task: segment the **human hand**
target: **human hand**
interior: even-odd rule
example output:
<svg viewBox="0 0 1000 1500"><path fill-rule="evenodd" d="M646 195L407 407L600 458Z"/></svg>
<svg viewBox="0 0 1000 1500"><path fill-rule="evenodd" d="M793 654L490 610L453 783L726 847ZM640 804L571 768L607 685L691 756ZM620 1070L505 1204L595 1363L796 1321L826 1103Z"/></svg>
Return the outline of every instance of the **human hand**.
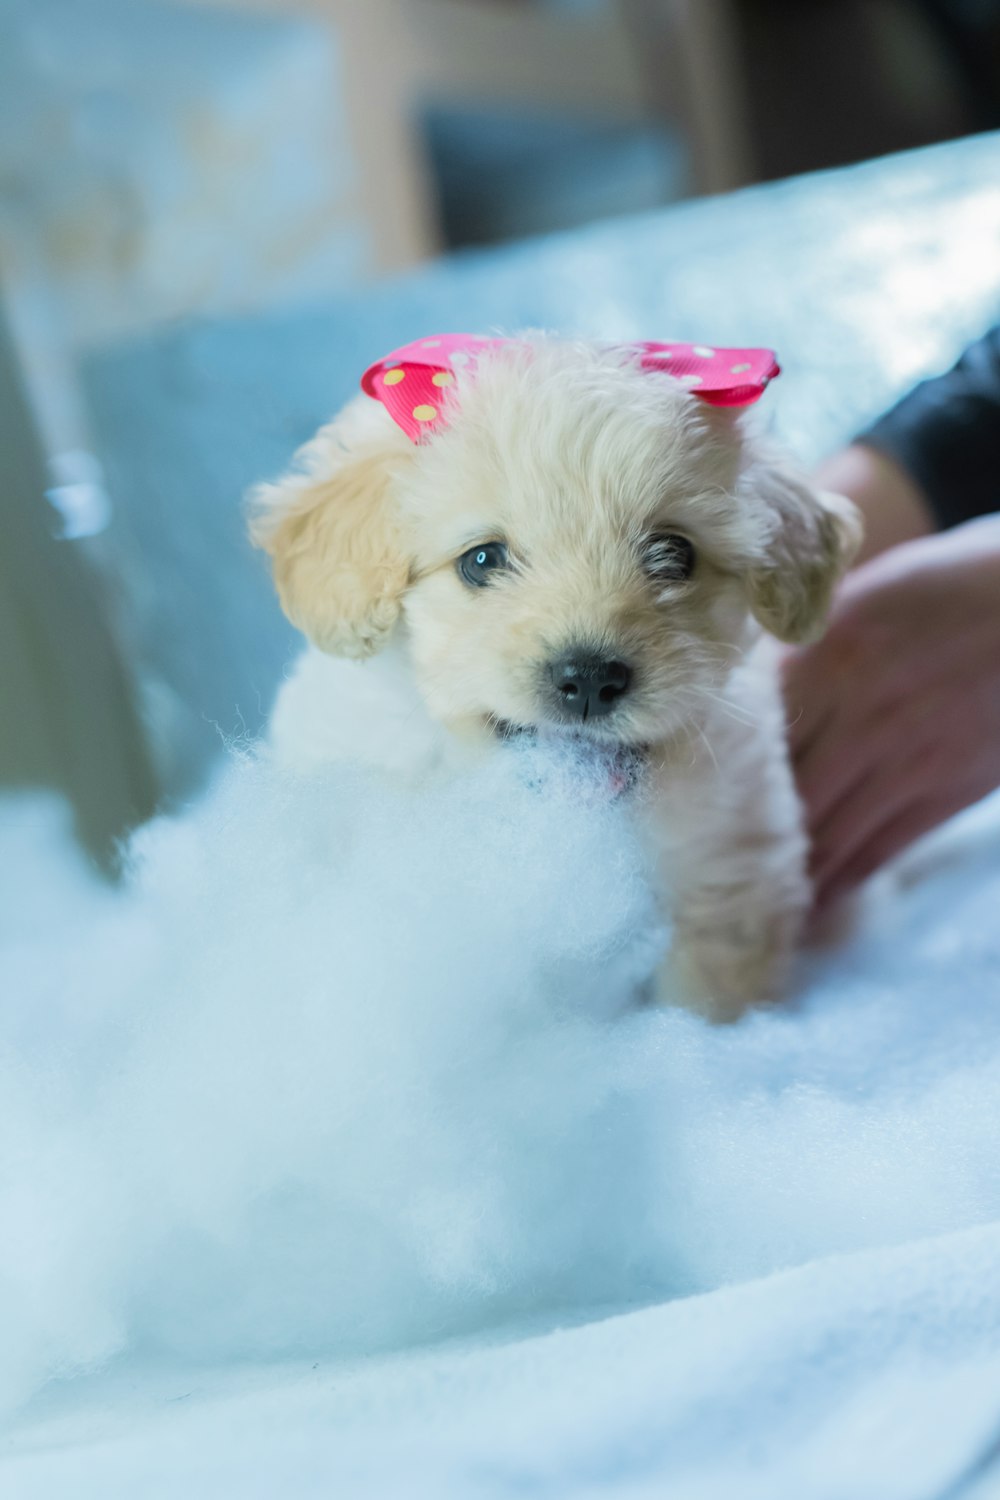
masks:
<svg viewBox="0 0 1000 1500"><path fill-rule="evenodd" d="M790 652L784 660L784 679L792 760L811 838L817 914L921 835L1000 785L1000 516L990 516L942 534L904 543L867 562L846 578L833 607L828 633L816 644Z"/></svg>

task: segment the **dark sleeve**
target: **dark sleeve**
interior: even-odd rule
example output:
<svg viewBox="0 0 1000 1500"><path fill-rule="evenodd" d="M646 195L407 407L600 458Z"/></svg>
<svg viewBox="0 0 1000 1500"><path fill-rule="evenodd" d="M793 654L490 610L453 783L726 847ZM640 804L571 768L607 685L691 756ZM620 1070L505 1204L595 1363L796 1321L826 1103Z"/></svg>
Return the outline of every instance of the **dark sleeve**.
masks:
<svg viewBox="0 0 1000 1500"><path fill-rule="evenodd" d="M920 384L856 440L879 451L896 461L917 483L926 496L941 529L1000 509L1000 325L969 347L950 372Z"/></svg>

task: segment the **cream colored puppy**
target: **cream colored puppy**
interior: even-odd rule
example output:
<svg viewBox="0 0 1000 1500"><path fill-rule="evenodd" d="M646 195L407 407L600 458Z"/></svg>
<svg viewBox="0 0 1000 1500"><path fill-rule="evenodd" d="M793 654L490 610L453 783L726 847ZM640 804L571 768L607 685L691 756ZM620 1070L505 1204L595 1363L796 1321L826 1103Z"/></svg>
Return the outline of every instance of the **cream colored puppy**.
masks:
<svg viewBox="0 0 1000 1500"><path fill-rule="evenodd" d="M676 936L661 992L722 1019L737 1015L747 1003L780 996L808 902L804 836L786 752L773 639L798 643L820 632L831 595L861 536L856 512L845 498L818 493L753 438L738 410L717 408L628 351L533 338L490 346L443 377L433 431L407 433L380 402L361 395L299 453L293 473L253 495L252 538L270 553L283 609L312 643L279 697L271 727L276 753L298 766L352 757L417 776L472 747L497 747L515 729L568 733L641 761L649 808L645 819ZM403 376L387 369L386 401Z"/></svg>

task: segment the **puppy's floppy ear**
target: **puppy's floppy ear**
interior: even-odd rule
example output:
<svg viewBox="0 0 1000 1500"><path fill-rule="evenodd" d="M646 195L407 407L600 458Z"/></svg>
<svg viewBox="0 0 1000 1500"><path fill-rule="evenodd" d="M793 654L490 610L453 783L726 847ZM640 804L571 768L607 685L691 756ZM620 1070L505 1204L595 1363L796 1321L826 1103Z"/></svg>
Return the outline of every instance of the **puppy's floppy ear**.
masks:
<svg viewBox="0 0 1000 1500"><path fill-rule="evenodd" d="M366 397L360 397L296 455L294 471L275 483L258 486L249 497L251 540L272 555L275 582L283 608L291 621L325 652L352 657L366 657L384 644L396 621L409 576L409 557L392 493L392 477L410 456L405 438Z"/></svg>
<svg viewBox="0 0 1000 1500"><path fill-rule="evenodd" d="M769 535L763 555L750 568L747 579L751 608L758 621L780 640L791 643L806 642L821 633L835 586L855 555L862 539L862 518L853 503L841 495L814 490L807 481L779 463L767 460L750 465L741 487L750 499L764 508Z"/></svg>

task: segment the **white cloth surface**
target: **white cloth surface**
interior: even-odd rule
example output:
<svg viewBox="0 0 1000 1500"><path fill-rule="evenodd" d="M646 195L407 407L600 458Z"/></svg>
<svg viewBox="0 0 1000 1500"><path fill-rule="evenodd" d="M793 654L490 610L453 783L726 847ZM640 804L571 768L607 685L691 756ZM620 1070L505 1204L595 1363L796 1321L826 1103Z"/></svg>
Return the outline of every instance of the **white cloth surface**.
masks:
<svg viewBox="0 0 1000 1500"><path fill-rule="evenodd" d="M663 1496L686 1500L925 1500L1000 1494L1000 1271L1000 800L989 801L911 856L844 946L810 967L799 1004L720 1031L678 1013L625 1013L614 998L655 958L656 939L623 813L588 801L531 762L516 787L506 770L407 805L361 780L287 783L253 762L237 766L201 810L145 834L131 892L111 897L77 867L48 805L12 803L2 815L27 880L0 928L5 1120L0 1195L6 1242L0 1268L0 1372L8 1413L0 1470L5 1499L340 1497ZM480 972L475 911L489 911L491 944ZM364 1021L359 1011L352 929L364 954Z"/></svg>

